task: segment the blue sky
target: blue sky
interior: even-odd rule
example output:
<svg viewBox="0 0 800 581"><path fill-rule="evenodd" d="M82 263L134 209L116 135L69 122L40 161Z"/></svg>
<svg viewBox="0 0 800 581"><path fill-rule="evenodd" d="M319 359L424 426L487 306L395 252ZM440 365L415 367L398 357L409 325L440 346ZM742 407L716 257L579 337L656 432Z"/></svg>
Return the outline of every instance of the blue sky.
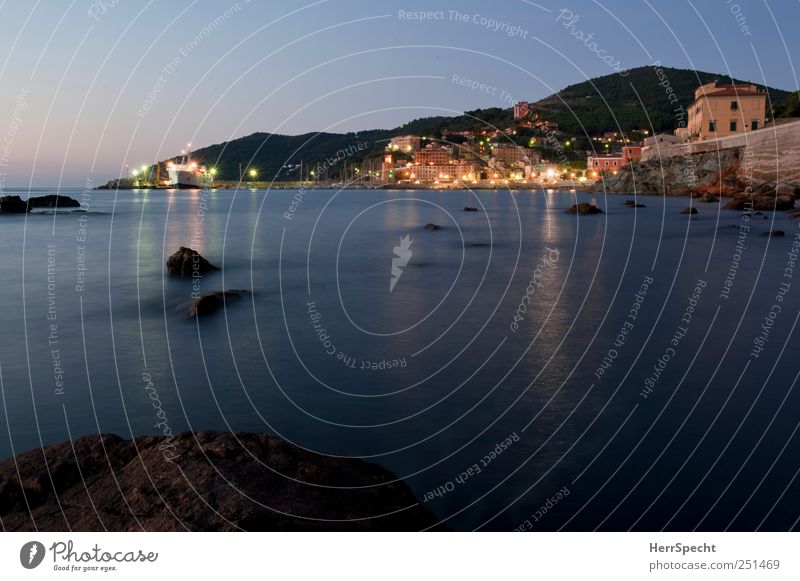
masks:
<svg viewBox="0 0 800 581"><path fill-rule="evenodd" d="M97 185L119 174L124 164L142 164L174 155L188 140L201 147L258 131L296 133L318 130L342 131L395 126L413 118L509 104L514 98L535 100L578 81L614 72L598 53L628 68L660 61L663 65L724 73L786 89L798 88L792 54L800 54L797 36L792 27L800 18L798 2L668 0L527 2L523 0L441 2L437 0L388 2L356 0L299 1L153 1L111 0L39 1L8 0L0 4L0 167L4 187L82 186L88 179ZM453 76L484 84L482 91L453 81ZM576 38L576 33L591 34L596 47ZM411 14L416 12L433 12L424 21ZM574 19L571 28L563 26L569 15Z"/></svg>

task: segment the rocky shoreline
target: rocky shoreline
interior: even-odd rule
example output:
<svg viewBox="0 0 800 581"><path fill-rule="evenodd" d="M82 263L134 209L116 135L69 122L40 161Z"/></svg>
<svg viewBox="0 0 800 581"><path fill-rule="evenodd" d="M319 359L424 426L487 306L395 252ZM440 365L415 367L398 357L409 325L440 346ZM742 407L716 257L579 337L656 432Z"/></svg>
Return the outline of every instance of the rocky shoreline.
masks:
<svg viewBox="0 0 800 581"><path fill-rule="evenodd" d="M728 209L743 210L749 207L754 210L789 210L794 207L796 199L800 197L800 183L793 181L776 182L754 177L742 146L724 149L653 159L622 167L614 174L609 175L586 189L594 192L607 194L689 196L700 198L705 202L710 201L717 196L733 198L724 207Z"/></svg>
<svg viewBox="0 0 800 581"><path fill-rule="evenodd" d="M127 440L111 434L88 436L19 454L0 463L0 520L5 531L291 531L395 531L442 530L446 529L414 496L409 487L392 473L376 465L358 459L326 456L309 452L280 439L262 434L200 431L178 434L168 438L147 436Z"/></svg>

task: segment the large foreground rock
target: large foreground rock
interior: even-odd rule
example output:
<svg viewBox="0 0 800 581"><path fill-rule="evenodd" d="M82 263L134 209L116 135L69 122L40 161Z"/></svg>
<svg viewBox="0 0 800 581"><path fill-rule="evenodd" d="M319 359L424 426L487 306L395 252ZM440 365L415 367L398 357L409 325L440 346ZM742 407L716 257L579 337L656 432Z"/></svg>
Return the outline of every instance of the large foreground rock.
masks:
<svg viewBox="0 0 800 581"><path fill-rule="evenodd" d="M180 247L179 250L169 257L166 262L166 267L168 272L173 275L185 277L189 277L210 272L219 270L219 268L211 264L201 255L193 249L185 247Z"/></svg>
<svg viewBox="0 0 800 581"><path fill-rule="evenodd" d="M385 469L360 460L316 455L281 440L264 434L199 432L179 434L168 440L162 437L140 437L129 441L114 435L89 436L27 452L0 463L0 517L5 531L138 531L323 530L419 530L439 524L436 518L419 504L406 484Z"/></svg>

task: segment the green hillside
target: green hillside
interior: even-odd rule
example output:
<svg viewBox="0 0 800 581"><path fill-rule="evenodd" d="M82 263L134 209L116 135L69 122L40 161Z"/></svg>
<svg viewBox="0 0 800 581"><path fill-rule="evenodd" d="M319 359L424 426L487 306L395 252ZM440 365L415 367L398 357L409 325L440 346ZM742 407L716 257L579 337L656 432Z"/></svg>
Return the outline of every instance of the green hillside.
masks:
<svg viewBox="0 0 800 581"><path fill-rule="evenodd" d="M193 152L193 158L217 169L217 178L223 180L238 180L240 170L245 177L250 167L257 170L259 180L295 180L299 178L299 168L289 167L302 163L306 174L309 169L322 167L326 178L340 179L345 160L350 164L356 164L366 159L378 157L384 153L385 146L393 136L409 134L438 138L443 131L481 130L488 126L506 128L514 121L511 110L494 108L467 112L462 116L421 118L390 130L379 129L341 134L335 133L309 133L295 136L264 133L256 133L227 142L209 146ZM338 156L344 158L335 163L329 163Z"/></svg>
<svg viewBox="0 0 800 581"><path fill-rule="evenodd" d="M591 135L611 131L639 129L649 129L651 124L656 131L670 131L676 128L675 102L670 102L667 86L672 89L682 107L686 108L693 99L695 89L700 85L716 80L729 84L732 78L716 73L661 67L660 72L652 67L640 67L630 70L626 76L612 74L572 85L536 103L535 108L541 115L558 123L560 128L570 134L580 135L585 132ZM770 103L774 106L780 104L789 97L789 91L760 86L768 90ZM750 82L734 78L735 82Z"/></svg>

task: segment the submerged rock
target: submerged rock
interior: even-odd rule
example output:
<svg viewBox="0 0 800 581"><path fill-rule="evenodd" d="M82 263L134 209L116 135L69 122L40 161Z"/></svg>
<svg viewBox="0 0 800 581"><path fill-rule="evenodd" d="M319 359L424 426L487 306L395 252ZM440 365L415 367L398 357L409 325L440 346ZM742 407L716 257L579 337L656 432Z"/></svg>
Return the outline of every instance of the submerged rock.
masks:
<svg viewBox="0 0 800 581"><path fill-rule="evenodd" d="M463 210L467 212L477 212L478 210L477 208L473 207L465 206Z"/></svg>
<svg viewBox="0 0 800 581"><path fill-rule="evenodd" d="M441 226L431 223L429 223L424 226L425 230L433 231L436 230L440 230Z"/></svg>
<svg viewBox="0 0 800 581"><path fill-rule="evenodd" d="M641 208L646 207L644 204L638 203L634 200L627 200L622 204L626 206L626 207L635 208Z"/></svg>
<svg viewBox="0 0 800 581"><path fill-rule="evenodd" d="M196 273L201 274L219 270L219 268L211 264L201 255L193 249L185 247L180 247L179 250L169 257L166 262L166 266L167 270L170 274L185 277L190 277Z"/></svg>
<svg viewBox="0 0 800 581"><path fill-rule="evenodd" d="M192 318L209 315L214 313L225 306L228 301L238 299L249 292L246 290L229 290L225 291L213 291L201 294L193 300L186 312L187 318Z"/></svg>
<svg viewBox="0 0 800 581"><path fill-rule="evenodd" d="M681 214L698 214L698 210L693 207L689 207L684 209L681 211Z"/></svg>
<svg viewBox="0 0 800 581"><path fill-rule="evenodd" d="M270 531L304 530L313 531L418 531L429 527L445 529L434 516L419 503L408 486L390 472L366 461L312 453L278 438L252 433L191 432L165 437L142 436L130 441L110 434L88 436L23 453L0 463L0 517L5 531L233 531L237 530Z"/></svg>
<svg viewBox="0 0 800 581"><path fill-rule="evenodd" d="M569 209L566 210L566 213L570 214L589 215L603 213L603 211L595 205L584 202L580 202L582 203L572 205Z"/></svg>
<svg viewBox="0 0 800 581"><path fill-rule="evenodd" d="M781 230L772 230L774 231L766 232L762 233L762 236L771 237L783 237L785 236L785 232Z"/></svg>

